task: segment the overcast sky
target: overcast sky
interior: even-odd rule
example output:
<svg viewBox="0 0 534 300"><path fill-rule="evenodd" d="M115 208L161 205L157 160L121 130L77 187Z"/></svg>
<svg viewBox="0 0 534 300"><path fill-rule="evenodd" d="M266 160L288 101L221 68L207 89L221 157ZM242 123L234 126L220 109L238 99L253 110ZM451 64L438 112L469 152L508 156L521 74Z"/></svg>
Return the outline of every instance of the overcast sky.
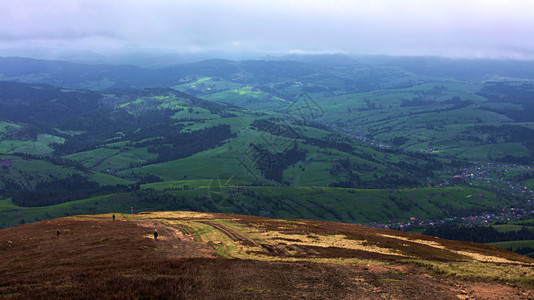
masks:
<svg viewBox="0 0 534 300"><path fill-rule="evenodd" d="M534 0L365 0L267 0L263 1L245 0L224 1L218 0L0 0L0 50L16 52L26 48L52 48L88 50L106 54L137 50L160 50L170 52L204 52L208 51L277 53L336 53L451 56L457 57L525 58L534 60Z"/></svg>

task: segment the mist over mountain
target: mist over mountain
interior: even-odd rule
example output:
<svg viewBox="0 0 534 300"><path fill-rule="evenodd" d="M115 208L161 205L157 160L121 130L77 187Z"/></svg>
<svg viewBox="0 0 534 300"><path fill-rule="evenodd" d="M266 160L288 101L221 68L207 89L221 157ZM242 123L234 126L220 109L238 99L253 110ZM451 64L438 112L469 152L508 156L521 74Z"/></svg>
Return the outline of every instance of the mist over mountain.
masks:
<svg viewBox="0 0 534 300"><path fill-rule="evenodd" d="M242 299L331 298L460 299L531 299L534 291L534 51L534 1L508 1L456 0L448 1L358 0L186 1L22 0L0 2L0 275L0 298L21 299L75 298Z"/></svg>
<svg viewBox="0 0 534 300"><path fill-rule="evenodd" d="M253 80L258 83L262 83L285 79L298 78L325 73L324 75L344 77L348 80L353 80L351 72L360 69L376 70L380 67L397 67L417 75L441 78L445 80L465 80L475 82L504 79L515 80L529 80L534 78L534 62L509 60L452 59L433 57L350 56L346 55L293 55L291 56L269 57L267 59L238 61L217 59L167 65L156 68L149 68L124 64L93 64L8 57L0 58L0 77L4 80L39 83L43 82L58 86L94 89L100 90L114 88L137 88L171 86L188 76L213 76L236 81L240 80L238 76L242 77L241 83Z"/></svg>

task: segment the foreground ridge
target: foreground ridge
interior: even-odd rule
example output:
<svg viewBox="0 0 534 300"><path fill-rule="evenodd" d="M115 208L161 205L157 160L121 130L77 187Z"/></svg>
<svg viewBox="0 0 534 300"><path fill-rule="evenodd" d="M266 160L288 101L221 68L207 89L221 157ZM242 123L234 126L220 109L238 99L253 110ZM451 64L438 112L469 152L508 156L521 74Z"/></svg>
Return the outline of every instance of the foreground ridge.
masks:
<svg viewBox="0 0 534 300"><path fill-rule="evenodd" d="M487 245L447 240L416 234L349 224L291 219L287 220L228 214L188 212L146 212L137 214L117 214L114 221L111 214L78 216L57 219L0 230L0 249L2 256L0 263L0 296L8 298L48 298L52 297L75 298L215 298L219 299L304 297L311 298L376 298L417 299L432 295L440 299L499 299L528 299L534 297L534 259ZM152 235L156 228L158 233L157 239ZM62 235L55 236L58 229Z"/></svg>

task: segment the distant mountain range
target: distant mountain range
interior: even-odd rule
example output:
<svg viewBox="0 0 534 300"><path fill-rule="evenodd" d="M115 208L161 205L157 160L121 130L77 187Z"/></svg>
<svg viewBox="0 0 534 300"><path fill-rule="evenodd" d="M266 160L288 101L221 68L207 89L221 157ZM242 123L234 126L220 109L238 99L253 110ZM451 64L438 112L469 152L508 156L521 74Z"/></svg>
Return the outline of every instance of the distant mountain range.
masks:
<svg viewBox="0 0 534 300"><path fill-rule="evenodd" d="M533 215L532 202L534 195L534 135L532 62L464 60L436 58L378 57L351 57L339 55L295 56L241 61L215 59L153 69L126 65L100 65L18 58L0 58L0 228L68 215L86 213L127 212L132 206L142 210L188 210L246 214L278 218L304 218L362 224L419 231L450 222L460 226L484 226L497 222L518 222ZM521 234L521 253L530 254L534 246L526 242L533 233L528 227ZM521 229L514 223L511 230L517 233ZM497 242L507 242L501 233Z"/></svg>
<svg viewBox="0 0 534 300"><path fill-rule="evenodd" d="M0 80L9 80L30 83L45 83L64 87L102 90L112 88L138 88L171 86L188 76L210 76L246 82L266 83L275 80L302 78L316 74L342 77L350 81L355 70L363 69L374 70L385 67L399 67L408 72L421 76L439 77L443 79L476 81L477 82L499 79L534 79L534 61L510 61L454 59L423 57L377 57L371 56L357 57L326 55L324 56L290 56L267 60L234 61L228 60L209 60L154 69L125 65L85 64L62 61L54 61L12 57L0 57Z"/></svg>

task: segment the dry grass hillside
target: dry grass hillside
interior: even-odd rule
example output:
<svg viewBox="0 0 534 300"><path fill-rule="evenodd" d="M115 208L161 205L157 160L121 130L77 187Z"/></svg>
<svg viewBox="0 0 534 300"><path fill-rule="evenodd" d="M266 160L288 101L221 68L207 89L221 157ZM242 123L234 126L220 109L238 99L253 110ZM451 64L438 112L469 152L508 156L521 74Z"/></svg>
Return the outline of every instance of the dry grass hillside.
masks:
<svg viewBox="0 0 534 300"><path fill-rule="evenodd" d="M91 299L165 298L180 299L285 299L289 298L372 299L420 299L430 297L436 299L534 299L534 260L505 250L479 244L446 240L416 234L338 223L298 220L279 220L249 216L190 212L151 212L132 215L118 214L114 222L110 214L79 216L57 219L0 230L0 299L39 299L62 298ZM153 231L157 228L159 234L158 239L154 240Z"/></svg>

